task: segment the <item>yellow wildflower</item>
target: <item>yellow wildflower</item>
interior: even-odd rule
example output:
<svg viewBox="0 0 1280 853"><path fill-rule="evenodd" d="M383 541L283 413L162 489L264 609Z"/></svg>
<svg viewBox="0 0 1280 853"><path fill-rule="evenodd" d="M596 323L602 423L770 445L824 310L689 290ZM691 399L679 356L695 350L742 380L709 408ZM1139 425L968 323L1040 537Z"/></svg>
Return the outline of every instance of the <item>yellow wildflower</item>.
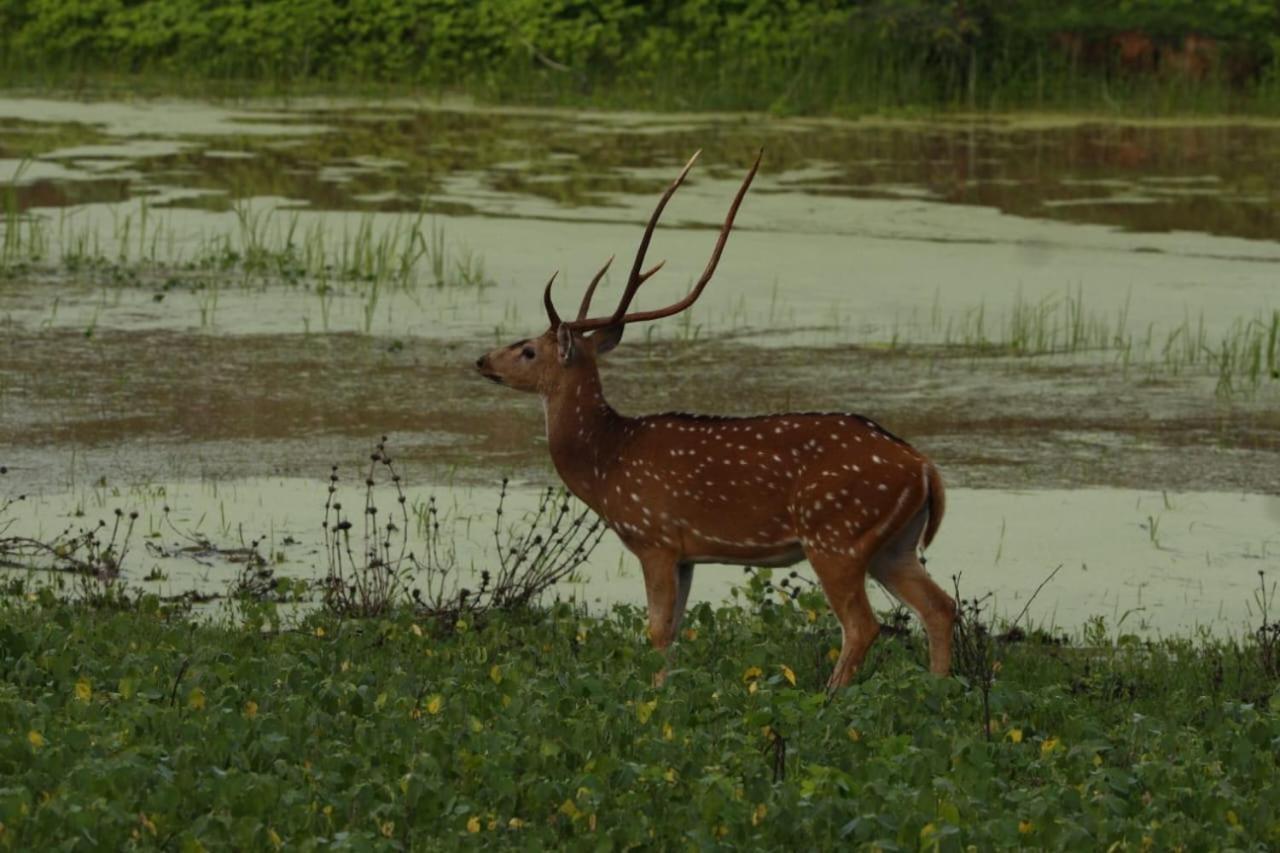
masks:
<svg viewBox="0 0 1280 853"><path fill-rule="evenodd" d="M33 729L28 731L27 738L33 749L39 749L45 747L46 741L41 733Z"/></svg>
<svg viewBox="0 0 1280 853"><path fill-rule="evenodd" d="M790 685L795 686L797 682L795 674L791 668L785 665L780 665L781 672Z"/></svg>
<svg viewBox="0 0 1280 853"><path fill-rule="evenodd" d="M243 709L243 713L246 718L251 719L256 718L259 708L258 704L252 700L247 700Z"/></svg>
<svg viewBox="0 0 1280 853"><path fill-rule="evenodd" d="M861 733L855 728L851 727L847 730L847 734L850 740L854 742L859 742L861 739Z"/></svg>
<svg viewBox="0 0 1280 853"><path fill-rule="evenodd" d="M495 685L501 684L503 678L503 674L500 666L496 664L490 667L489 676Z"/></svg>
<svg viewBox="0 0 1280 853"><path fill-rule="evenodd" d="M1050 737L1041 743L1041 752L1042 756L1047 756L1054 752L1060 745L1060 740L1055 737Z"/></svg>
<svg viewBox="0 0 1280 853"><path fill-rule="evenodd" d="M744 683L753 681L759 678L764 674L761 668L757 666L751 666L744 671L742 678Z"/></svg>
<svg viewBox="0 0 1280 853"><path fill-rule="evenodd" d="M764 803L760 803L755 808L751 817L752 826L759 826L764 820L767 814L767 807Z"/></svg>
<svg viewBox="0 0 1280 853"><path fill-rule="evenodd" d="M201 688L197 687L192 689L188 695L188 699L187 704L190 709L199 711L204 709L206 705L206 700L204 692Z"/></svg>
<svg viewBox="0 0 1280 853"><path fill-rule="evenodd" d="M325 628L318 626L314 629L314 635L318 638L322 638L326 636Z"/></svg>
<svg viewBox="0 0 1280 853"><path fill-rule="evenodd" d="M1021 743L1023 738L1023 731L1019 728L1012 728L1006 733L1006 737L1012 742L1016 744Z"/></svg>
<svg viewBox="0 0 1280 853"><path fill-rule="evenodd" d="M474 834L479 832L481 828L479 817L473 814L467 821L466 828L468 832Z"/></svg>
<svg viewBox="0 0 1280 853"><path fill-rule="evenodd" d="M508 828L512 830L518 830L524 827L525 823L523 820L517 817L512 817L508 822Z"/></svg>
<svg viewBox="0 0 1280 853"><path fill-rule="evenodd" d="M641 724L646 724L651 717L658 703L656 699L648 702L641 702L636 705L637 718Z"/></svg>
<svg viewBox="0 0 1280 853"><path fill-rule="evenodd" d="M582 814L573 799L566 799L559 808L559 812L572 820L580 816Z"/></svg>
<svg viewBox="0 0 1280 853"><path fill-rule="evenodd" d="M75 697L78 701L85 702L90 701L92 694L92 690L90 681L86 677L82 677L75 682L74 691Z"/></svg>
<svg viewBox="0 0 1280 853"><path fill-rule="evenodd" d="M278 850L283 847L283 840L273 828L268 829L268 838L274 849Z"/></svg>
<svg viewBox="0 0 1280 853"><path fill-rule="evenodd" d="M381 823L380 828L380 832L383 837L390 838L393 836L395 826L393 821L386 821Z"/></svg>
<svg viewBox="0 0 1280 853"><path fill-rule="evenodd" d="M663 722L662 733L663 739L669 741L673 740L674 735L673 728L669 722Z"/></svg>
<svg viewBox="0 0 1280 853"><path fill-rule="evenodd" d="M429 698L425 706L428 713L434 716L439 714L442 709L443 703L443 697L439 694L435 694Z"/></svg>
<svg viewBox="0 0 1280 853"><path fill-rule="evenodd" d="M1019 822L1018 829L1019 833L1024 835L1029 834L1034 830L1034 824L1028 820L1022 820Z"/></svg>
<svg viewBox="0 0 1280 853"><path fill-rule="evenodd" d="M837 661L839 657L839 649L833 647L828 650L827 657L828 661L833 663Z"/></svg>
<svg viewBox="0 0 1280 853"><path fill-rule="evenodd" d="M423 637L423 632L421 628L418 624L414 623L411 626L411 630L414 635L418 637Z"/></svg>

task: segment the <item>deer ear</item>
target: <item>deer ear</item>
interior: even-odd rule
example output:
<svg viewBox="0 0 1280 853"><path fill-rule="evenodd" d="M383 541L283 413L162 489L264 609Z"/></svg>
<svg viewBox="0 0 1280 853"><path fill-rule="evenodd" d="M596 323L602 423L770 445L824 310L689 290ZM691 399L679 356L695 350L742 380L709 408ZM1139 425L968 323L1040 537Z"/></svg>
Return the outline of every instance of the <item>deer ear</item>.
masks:
<svg viewBox="0 0 1280 853"><path fill-rule="evenodd" d="M558 352L559 358L562 364L568 365L575 355L575 346L571 330L563 324L558 327L556 332L557 336Z"/></svg>
<svg viewBox="0 0 1280 853"><path fill-rule="evenodd" d="M605 354L615 348L621 339L625 328L625 324L619 323L601 329L592 334L591 339L597 355Z"/></svg>

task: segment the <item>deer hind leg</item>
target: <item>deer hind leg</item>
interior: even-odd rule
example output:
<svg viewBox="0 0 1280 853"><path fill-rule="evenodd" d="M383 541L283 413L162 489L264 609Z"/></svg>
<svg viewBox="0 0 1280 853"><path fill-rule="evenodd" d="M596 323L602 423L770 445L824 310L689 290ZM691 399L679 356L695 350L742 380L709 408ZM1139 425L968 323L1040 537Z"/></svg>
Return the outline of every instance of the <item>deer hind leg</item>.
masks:
<svg viewBox="0 0 1280 853"><path fill-rule="evenodd" d="M821 584L830 605L842 628L842 644L840 653L827 685L828 691L833 691L848 684L856 670L860 667L868 650L878 634L879 626L870 605L866 590L866 564L856 557L831 554L806 546L805 553Z"/></svg>
<svg viewBox="0 0 1280 853"><path fill-rule="evenodd" d="M941 675L949 674L953 626L956 618L956 606L954 600L934 582L919 559L920 540L928 519L928 509L921 509L899 533L874 555L870 563L871 575L897 598L912 608L923 623L929 640L931 672Z"/></svg>

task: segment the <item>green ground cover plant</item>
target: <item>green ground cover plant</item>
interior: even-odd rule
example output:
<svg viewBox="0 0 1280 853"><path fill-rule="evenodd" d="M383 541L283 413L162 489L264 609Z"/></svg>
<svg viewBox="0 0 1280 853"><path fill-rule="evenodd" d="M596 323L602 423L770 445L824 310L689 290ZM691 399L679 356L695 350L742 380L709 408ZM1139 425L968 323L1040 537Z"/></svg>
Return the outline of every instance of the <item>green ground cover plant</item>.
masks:
<svg viewBox="0 0 1280 853"><path fill-rule="evenodd" d="M243 92L245 83L287 87L380 86L462 90L490 99L653 109L766 109L794 113L850 113L917 108L1066 108L1219 111L1233 106L1272 112L1280 102L1280 10L1268 0L1069 0L790 0L672 0L663 3L506 0L266 0L0 0L0 63L12 82L102 86L114 74L133 87L140 78L207 91L207 81L224 81L231 92Z"/></svg>
<svg viewBox="0 0 1280 853"><path fill-rule="evenodd" d="M1254 849L1280 844L1280 695L1262 633L1237 641L1200 637L1149 642L1111 631L1098 619L1070 644L1040 632L1007 632L989 642L989 728L975 671L940 680L925 673L921 638L899 632L882 639L855 685L830 698L821 689L838 630L813 593L788 591L763 572L748 578L735 603L693 607L665 688L649 686L663 660L643 642L644 614L632 607L594 616L564 602L457 621L447 631L405 609L372 619L344 619L316 611L277 631L225 615L192 619L141 598L133 608L92 608L59 599L48 589L8 598L0 607L0 842L5 849L96 848L242 849L673 848L730 845L760 849L828 848L834 845L945 850L977 848Z"/></svg>

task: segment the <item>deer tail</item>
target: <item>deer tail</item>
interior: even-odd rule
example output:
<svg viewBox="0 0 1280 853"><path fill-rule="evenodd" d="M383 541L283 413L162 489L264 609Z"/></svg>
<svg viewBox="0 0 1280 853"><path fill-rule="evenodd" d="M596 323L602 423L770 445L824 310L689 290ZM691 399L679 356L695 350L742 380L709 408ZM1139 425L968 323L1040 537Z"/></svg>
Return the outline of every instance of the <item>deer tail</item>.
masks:
<svg viewBox="0 0 1280 853"><path fill-rule="evenodd" d="M928 491L927 501L928 511L928 520L922 539L922 548L927 548L932 541L940 526L945 510L945 491L941 476L937 469L931 462L927 462L925 473Z"/></svg>

